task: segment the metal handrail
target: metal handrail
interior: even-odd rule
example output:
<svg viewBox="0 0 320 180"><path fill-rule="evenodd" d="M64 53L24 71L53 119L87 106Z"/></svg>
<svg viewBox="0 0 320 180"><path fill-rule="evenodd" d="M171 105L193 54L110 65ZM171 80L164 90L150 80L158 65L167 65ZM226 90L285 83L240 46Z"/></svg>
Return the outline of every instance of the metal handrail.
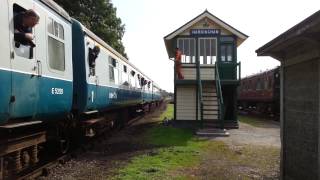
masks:
<svg viewBox="0 0 320 180"><path fill-rule="evenodd" d="M220 109L219 114L219 119L221 123L221 128L224 129L224 102L222 93L221 86L219 71L218 62L216 62L215 65L216 82L217 96L218 94L219 101L218 101Z"/></svg>
<svg viewBox="0 0 320 180"><path fill-rule="evenodd" d="M201 125L203 128L203 105L202 90L202 83L200 78L199 83L199 91L200 105L200 114L201 112L200 117L201 121Z"/></svg>

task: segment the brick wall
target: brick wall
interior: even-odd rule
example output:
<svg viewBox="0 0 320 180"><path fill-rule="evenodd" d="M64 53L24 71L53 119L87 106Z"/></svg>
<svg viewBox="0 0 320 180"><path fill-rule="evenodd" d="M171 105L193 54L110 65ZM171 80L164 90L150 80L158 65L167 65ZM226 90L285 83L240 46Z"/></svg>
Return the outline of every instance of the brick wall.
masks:
<svg viewBox="0 0 320 180"><path fill-rule="evenodd" d="M319 111L319 60L311 60L285 67L284 68L284 85L283 89L284 101L284 108L283 139L283 179L311 180L318 179L318 144L319 140L318 137L319 131L318 127Z"/></svg>

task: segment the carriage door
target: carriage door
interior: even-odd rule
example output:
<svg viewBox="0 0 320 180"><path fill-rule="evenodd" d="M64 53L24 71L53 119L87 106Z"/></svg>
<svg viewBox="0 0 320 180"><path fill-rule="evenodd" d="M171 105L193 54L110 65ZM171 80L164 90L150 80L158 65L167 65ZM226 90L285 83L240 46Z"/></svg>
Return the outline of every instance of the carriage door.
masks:
<svg viewBox="0 0 320 180"><path fill-rule="evenodd" d="M89 61L89 54L93 49L95 45L94 41L90 38L87 36L85 37L86 47L86 58L85 56L86 61L87 73L88 91L88 108L90 109L94 109L96 108L97 100L97 87L99 82L96 70L97 70L96 65L95 67L97 59L94 59L94 63Z"/></svg>
<svg viewBox="0 0 320 180"><path fill-rule="evenodd" d="M10 3L9 7L10 25L10 42L11 52L12 82L12 88L11 107L10 111L11 118L23 117L27 117L35 115L36 107L36 103L38 95L38 88L37 84L38 80L38 70L37 63L35 59L34 54L35 49L28 45L23 45L18 42L14 41L14 21L13 17L17 14L26 10L33 8L32 1L17 0L13 2L15 3ZM34 27L33 32L34 34Z"/></svg>

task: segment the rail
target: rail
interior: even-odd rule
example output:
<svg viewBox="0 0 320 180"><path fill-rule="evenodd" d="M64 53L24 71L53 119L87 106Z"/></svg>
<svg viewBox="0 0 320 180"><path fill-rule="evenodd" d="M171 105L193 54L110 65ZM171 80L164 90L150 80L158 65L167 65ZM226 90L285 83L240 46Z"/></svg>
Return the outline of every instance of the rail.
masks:
<svg viewBox="0 0 320 180"><path fill-rule="evenodd" d="M218 98L218 104L220 108L218 115L221 125L220 123L220 126L223 130L224 128L224 102L222 93L221 86L219 71L219 67L217 61L215 64L216 86Z"/></svg>

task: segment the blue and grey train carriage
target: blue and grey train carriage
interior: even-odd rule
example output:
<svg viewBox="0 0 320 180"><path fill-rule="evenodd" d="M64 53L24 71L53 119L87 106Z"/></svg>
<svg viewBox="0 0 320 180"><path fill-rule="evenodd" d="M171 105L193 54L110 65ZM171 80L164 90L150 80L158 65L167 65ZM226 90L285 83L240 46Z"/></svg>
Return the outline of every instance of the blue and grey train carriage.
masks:
<svg viewBox="0 0 320 180"><path fill-rule="evenodd" d="M70 143L74 138L81 139L78 135L92 135L93 126L100 126L99 122L116 122L128 118L129 113L157 104L161 100L160 89L153 81L117 52L90 31L68 15L63 9L51 0L0 0L0 59L0 180L11 178L9 174L19 173L31 167L39 162L39 155L38 150L42 143L52 140L56 142L59 151L63 153L67 151ZM33 29L35 47L26 46L14 40L14 16L28 9L33 9L39 13L40 21Z"/></svg>
<svg viewBox="0 0 320 180"><path fill-rule="evenodd" d="M160 100L160 93L159 89L150 78L145 75L125 58L107 44L77 21L73 20L72 26L73 40L73 60L74 90L73 109L79 113L83 113L99 111L104 111L116 108L135 106L138 104L142 104ZM93 51L98 48L98 52Z"/></svg>
<svg viewBox="0 0 320 180"><path fill-rule="evenodd" d="M49 139L49 127L55 127L59 120L68 118L71 112L72 105L73 83L72 58L72 21L68 14L61 8L52 1L46 0L0 0L0 55L1 59L0 64L0 171L0 179L15 179L12 175L23 171L33 166L39 162L39 145L45 142ZM33 48L14 40L14 16L29 9L33 9L39 13L40 17L39 23L32 30L35 37L33 41L36 46ZM62 134L57 131L51 134ZM61 143L63 150L66 144Z"/></svg>
<svg viewBox="0 0 320 180"><path fill-rule="evenodd" d="M0 13L0 20L1 24L0 31L0 54L1 58L0 65L0 83L1 81L0 92L1 96L0 101L0 124L6 124L8 120L23 119L27 120L36 119L48 120L50 116L54 118L64 116L70 112L72 105L73 79L72 68L72 52L67 50L72 49L71 24L71 19L65 11L55 4L50 1L10 0L1 0ZM13 18L15 14L23 12L28 9L34 9L39 13L40 17L39 24L33 28L35 48L29 46L25 46L14 41L14 22Z"/></svg>

